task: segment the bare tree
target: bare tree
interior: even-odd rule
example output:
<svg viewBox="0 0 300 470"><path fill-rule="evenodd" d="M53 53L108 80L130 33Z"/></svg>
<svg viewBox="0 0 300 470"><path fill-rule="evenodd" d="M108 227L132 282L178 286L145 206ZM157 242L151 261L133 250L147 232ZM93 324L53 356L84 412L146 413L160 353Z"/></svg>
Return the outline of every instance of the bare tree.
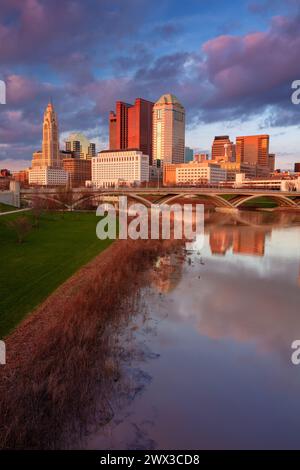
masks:
<svg viewBox="0 0 300 470"><path fill-rule="evenodd" d="M8 222L7 225L16 232L17 236L18 243L23 243L26 237L30 232L32 229L32 225L30 221L27 217L21 216L15 219Z"/></svg>
<svg viewBox="0 0 300 470"><path fill-rule="evenodd" d="M86 210L90 210L93 209L93 201L90 193L86 191L84 191L79 195L78 204L76 205L76 209Z"/></svg>
<svg viewBox="0 0 300 470"><path fill-rule="evenodd" d="M71 207L73 202L73 192L71 188L67 187L58 187L56 194L56 198L60 203L64 215L66 208Z"/></svg>
<svg viewBox="0 0 300 470"><path fill-rule="evenodd" d="M44 205L42 200L39 196L39 191L37 187L35 190L35 193L32 200L32 213L34 217L34 226L37 227L39 226L39 223L42 212L44 208Z"/></svg>

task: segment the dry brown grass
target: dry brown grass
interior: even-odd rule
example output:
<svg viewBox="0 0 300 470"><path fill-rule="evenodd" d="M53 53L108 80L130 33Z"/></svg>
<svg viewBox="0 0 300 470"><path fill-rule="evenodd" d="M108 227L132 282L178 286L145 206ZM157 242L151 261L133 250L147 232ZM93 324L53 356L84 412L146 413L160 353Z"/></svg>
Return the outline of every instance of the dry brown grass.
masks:
<svg viewBox="0 0 300 470"><path fill-rule="evenodd" d="M145 273L157 256L170 252L180 241L128 241L117 241L103 253L97 257L61 286L6 339L7 355L7 364L0 367L0 447L5 449L36 449L61 448L66 446L66 439L76 432L84 429L88 414L95 412L95 393L102 404L98 420L105 422L110 417L109 384L114 381L118 373L118 365L113 356L115 340L121 327L135 310L138 293L146 278Z"/></svg>

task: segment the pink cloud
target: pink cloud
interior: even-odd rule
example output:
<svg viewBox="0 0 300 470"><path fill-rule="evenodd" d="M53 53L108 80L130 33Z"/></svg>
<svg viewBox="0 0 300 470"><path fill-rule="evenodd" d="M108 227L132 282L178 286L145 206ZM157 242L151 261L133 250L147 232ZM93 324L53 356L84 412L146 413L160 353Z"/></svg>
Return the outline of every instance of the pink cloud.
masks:
<svg viewBox="0 0 300 470"><path fill-rule="evenodd" d="M7 96L9 104L17 104L24 101L32 99L35 97L38 85L34 80L31 80L23 76L13 74L6 77L7 91Z"/></svg>
<svg viewBox="0 0 300 470"><path fill-rule="evenodd" d="M275 17L270 28L267 32L258 32L236 37L232 36L220 36L205 43L202 49L205 55L206 70L211 82L215 87L215 93L211 98L212 103L218 101L222 103L228 99L234 99L239 100L256 94L261 100L261 94L266 93L265 98L270 100L270 91L287 84L298 77L300 72L299 63L300 37L299 33L300 23L300 18ZM277 92L273 96L277 100Z"/></svg>

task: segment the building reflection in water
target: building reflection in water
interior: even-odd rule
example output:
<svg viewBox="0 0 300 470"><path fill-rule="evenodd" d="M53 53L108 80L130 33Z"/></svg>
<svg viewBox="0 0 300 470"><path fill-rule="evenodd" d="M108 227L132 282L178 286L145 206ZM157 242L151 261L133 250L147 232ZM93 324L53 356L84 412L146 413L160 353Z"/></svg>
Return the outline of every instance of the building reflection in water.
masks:
<svg viewBox="0 0 300 470"><path fill-rule="evenodd" d="M265 229L246 227L215 227L209 234L209 242L211 254L216 255L225 255L232 247L232 253L235 254L259 256L264 256L265 252L265 247L266 237L271 235L271 229Z"/></svg>
<svg viewBox="0 0 300 470"><path fill-rule="evenodd" d="M293 214L278 213L248 212L248 211L236 216L229 214L205 213L205 231L208 237L210 252L213 255L226 256L228 253L231 256L238 255L260 257L265 257L265 251L266 241L271 239L273 229L281 228L290 222L300 222L299 218L294 221ZM185 256L174 253L158 259L154 270L151 275L151 283L160 293L167 293L173 291L177 286L181 279ZM300 269L298 283L300 287ZM196 243L195 251L199 250Z"/></svg>
<svg viewBox="0 0 300 470"><path fill-rule="evenodd" d="M251 229L245 227L244 229L234 233L233 248L233 253L248 255L264 256L265 248L265 240L267 235L271 234L270 230L265 231L261 230Z"/></svg>
<svg viewBox="0 0 300 470"><path fill-rule="evenodd" d="M209 233L209 240L211 252L212 254L225 255L227 251L231 248L233 241L233 236L232 231L227 229L223 227L219 227Z"/></svg>
<svg viewBox="0 0 300 470"><path fill-rule="evenodd" d="M225 255L228 250L232 249L233 254L251 255L258 256L264 256L265 250L265 245L266 237L271 235L271 229L257 229L249 227L213 227L215 228L209 232L209 239L211 254Z"/></svg>
<svg viewBox="0 0 300 470"><path fill-rule="evenodd" d="M206 222L206 231L209 235L209 240L210 250L212 255L220 255L225 256L228 251L232 249L232 254L236 254L260 256L264 256L265 252L265 248L266 238L271 236L273 223L275 217L277 225L284 225L286 219L280 214L271 214L244 212L236 216L230 215L222 219L220 225L220 214L213 215Z"/></svg>

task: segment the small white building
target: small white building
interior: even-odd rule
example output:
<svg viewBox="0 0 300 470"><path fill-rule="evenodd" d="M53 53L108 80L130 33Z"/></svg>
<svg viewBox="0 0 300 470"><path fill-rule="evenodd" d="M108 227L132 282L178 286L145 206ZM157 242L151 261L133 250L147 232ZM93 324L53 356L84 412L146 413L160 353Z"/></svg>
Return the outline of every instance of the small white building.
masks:
<svg viewBox="0 0 300 470"><path fill-rule="evenodd" d="M178 165L176 169L176 184L183 184L187 183L196 184L202 181L212 184L217 184L217 183L226 181L226 170L222 169L220 165L214 164L209 164L205 165L200 163L189 163L191 164Z"/></svg>
<svg viewBox="0 0 300 470"><path fill-rule="evenodd" d="M40 167L36 167L29 170L29 184L39 185L40 186L52 186L65 185L68 183L69 175L65 170L58 168L53 168L46 166L42 166Z"/></svg>
<svg viewBox="0 0 300 470"><path fill-rule="evenodd" d="M295 191L300 192L300 176L298 177L293 179L287 180L283 180L281 183L281 191Z"/></svg>
<svg viewBox="0 0 300 470"><path fill-rule="evenodd" d="M92 158L92 183L94 187L116 187L124 185L139 185L143 182L149 182L149 156L145 155L140 151L136 150L118 150L116 151L103 151L98 153L97 157Z"/></svg>

